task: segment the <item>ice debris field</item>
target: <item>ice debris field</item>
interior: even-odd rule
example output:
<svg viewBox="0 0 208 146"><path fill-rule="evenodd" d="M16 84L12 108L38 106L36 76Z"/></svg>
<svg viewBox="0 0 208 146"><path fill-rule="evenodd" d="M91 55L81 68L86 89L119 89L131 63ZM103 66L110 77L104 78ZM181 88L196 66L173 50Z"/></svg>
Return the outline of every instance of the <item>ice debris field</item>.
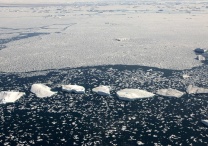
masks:
<svg viewBox="0 0 208 146"><path fill-rule="evenodd" d="M149 145L156 144L161 145L182 144L207 144L207 132L208 106L207 93L208 84L207 80L208 76L208 66L205 62L203 66L181 71L161 69L149 67L117 65L119 66L101 66L61 69L16 73L1 73L0 83L4 85L0 87L2 100L7 98L3 93L13 93L15 90L25 94L13 103L9 103L0 104L1 120L1 130L8 131L7 133L1 133L0 138L1 143L9 144L33 144L40 145L45 144L80 145L84 144L89 145L95 144L100 145L109 145L113 144L124 145ZM58 133L55 139L53 133ZM17 97L17 93L12 97Z"/></svg>
<svg viewBox="0 0 208 146"><path fill-rule="evenodd" d="M111 1L101 0L78 1L72 0L50 0L44 1L38 0L34 1L18 0L0 0L0 123L0 143L6 146L15 145L80 145L84 146L99 145L131 146L140 145L208 145L208 139L208 54L208 5L208 1L181 1L163 0L137 1L115 0Z"/></svg>

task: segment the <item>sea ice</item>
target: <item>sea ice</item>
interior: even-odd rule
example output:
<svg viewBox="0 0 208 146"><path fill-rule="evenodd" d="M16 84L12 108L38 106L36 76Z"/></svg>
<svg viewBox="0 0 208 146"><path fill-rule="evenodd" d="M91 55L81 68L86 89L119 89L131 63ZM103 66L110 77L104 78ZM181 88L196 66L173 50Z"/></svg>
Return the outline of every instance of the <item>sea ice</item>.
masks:
<svg viewBox="0 0 208 146"><path fill-rule="evenodd" d="M208 88L202 88L195 86L191 85L190 84L187 88L186 92L189 94L199 94L208 93Z"/></svg>
<svg viewBox="0 0 208 146"><path fill-rule="evenodd" d="M183 79L189 78L190 76L186 74L184 74L182 75Z"/></svg>
<svg viewBox="0 0 208 146"><path fill-rule="evenodd" d="M3 103L9 103L14 102L24 95L25 93L24 92L20 92L8 91L1 91L0 94L0 104Z"/></svg>
<svg viewBox="0 0 208 146"><path fill-rule="evenodd" d="M207 126L208 126L208 120L201 120L201 122Z"/></svg>
<svg viewBox="0 0 208 146"><path fill-rule="evenodd" d="M100 95L102 95L106 96L110 95L110 87L108 86L104 86L102 85L98 87L92 89L92 91Z"/></svg>
<svg viewBox="0 0 208 146"><path fill-rule="evenodd" d="M156 94L163 96L170 97L177 97L178 98L184 95L184 92L182 92L178 90L170 88L166 89L162 89L158 90Z"/></svg>
<svg viewBox="0 0 208 146"><path fill-rule="evenodd" d="M74 92L72 93L76 93L80 94L85 93L85 88L83 86L73 85L62 85L62 90L70 93Z"/></svg>
<svg viewBox="0 0 208 146"><path fill-rule="evenodd" d="M49 97L55 94L56 94L56 92L52 92L51 90L52 89L47 86L43 84L33 84L31 88L31 92L35 94L36 96L41 98L45 97Z"/></svg>
<svg viewBox="0 0 208 146"><path fill-rule="evenodd" d="M124 89L117 92L117 94L118 98L124 100L132 101L140 98L149 98L154 96L154 94L146 91L145 90L135 89Z"/></svg>
<svg viewBox="0 0 208 146"><path fill-rule="evenodd" d="M203 61L207 59L202 55L197 55L197 59L201 61ZM203 54L204 54L204 53L203 52Z"/></svg>

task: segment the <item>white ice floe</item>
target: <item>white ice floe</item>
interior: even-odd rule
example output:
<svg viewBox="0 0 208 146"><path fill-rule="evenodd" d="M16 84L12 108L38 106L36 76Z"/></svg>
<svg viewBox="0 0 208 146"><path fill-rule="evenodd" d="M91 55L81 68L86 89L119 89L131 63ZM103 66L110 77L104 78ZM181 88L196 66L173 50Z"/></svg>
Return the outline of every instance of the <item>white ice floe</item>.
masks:
<svg viewBox="0 0 208 146"><path fill-rule="evenodd" d="M207 126L208 126L208 120L201 120L201 122Z"/></svg>
<svg viewBox="0 0 208 146"><path fill-rule="evenodd" d="M201 88L196 86L190 85L189 85L186 90L187 93L190 94L199 94L208 93L208 88Z"/></svg>
<svg viewBox="0 0 208 146"><path fill-rule="evenodd" d="M62 85L62 91L65 91L71 93L73 92L74 93L80 94L85 93L85 88L83 86L73 85Z"/></svg>
<svg viewBox="0 0 208 146"><path fill-rule="evenodd" d="M24 95L26 93L22 92L8 91L1 91L0 94L0 104L3 103L9 103L14 102Z"/></svg>
<svg viewBox="0 0 208 146"><path fill-rule="evenodd" d="M31 92L35 94L36 96L41 98L45 97L49 97L57 93L52 91L51 92L51 88L43 84L33 84L31 88Z"/></svg>
<svg viewBox="0 0 208 146"><path fill-rule="evenodd" d="M184 95L184 92L182 92L178 90L170 88L166 89L159 89L156 94L167 97L177 97L178 98Z"/></svg>
<svg viewBox="0 0 208 146"><path fill-rule="evenodd" d="M203 61L207 59L202 55L197 55L197 60Z"/></svg>
<svg viewBox="0 0 208 146"><path fill-rule="evenodd" d="M184 73L182 77L185 79L191 77L189 75L185 74Z"/></svg>
<svg viewBox="0 0 208 146"><path fill-rule="evenodd" d="M142 98L149 98L154 96L154 94L146 91L145 90L135 89L124 89L117 92L117 94L118 98L122 100L126 100L131 101Z"/></svg>
<svg viewBox="0 0 208 146"><path fill-rule="evenodd" d="M104 86L102 85L98 87L92 89L92 91L100 95L102 95L106 96L110 95L110 87L108 86Z"/></svg>

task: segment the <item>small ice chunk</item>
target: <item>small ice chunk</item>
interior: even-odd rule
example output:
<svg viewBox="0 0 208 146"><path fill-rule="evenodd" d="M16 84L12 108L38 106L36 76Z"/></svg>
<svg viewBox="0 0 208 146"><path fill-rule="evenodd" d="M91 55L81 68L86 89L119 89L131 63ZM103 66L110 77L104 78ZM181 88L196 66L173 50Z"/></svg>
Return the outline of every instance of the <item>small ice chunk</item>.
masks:
<svg viewBox="0 0 208 146"><path fill-rule="evenodd" d="M52 92L50 87L47 86L43 84L33 84L31 88L31 92L35 94L36 96L41 98L45 97L49 97L55 94L56 94L56 92Z"/></svg>
<svg viewBox="0 0 208 146"><path fill-rule="evenodd" d="M143 145L145 144L141 141L137 141L137 144L139 145Z"/></svg>
<svg viewBox="0 0 208 146"><path fill-rule="evenodd" d="M177 97L178 98L184 95L184 92L182 92L178 90L170 88L166 89L162 89L158 90L156 94L167 97Z"/></svg>
<svg viewBox="0 0 208 146"><path fill-rule="evenodd" d="M114 40L119 41L127 41L131 39L127 38L117 38Z"/></svg>
<svg viewBox="0 0 208 146"><path fill-rule="evenodd" d="M205 57L201 55L197 55L197 60L204 61L207 59Z"/></svg>
<svg viewBox="0 0 208 146"><path fill-rule="evenodd" d="M189 75L185 74L183 74L183 78L185 79L191 77Z"/></svg>
<svg viewBox="0 0 208 146"><path fill-rule="evenodd" d="M62 91L65 91L71 93L73 92L74 93L80 94L85 93L85 88L83 86L73 85L62 85Z"/></svg>
<svg viewBox="0 0 208 146"><path fill-rule="evenodd" d="M197 53L202 53L206 52L206 49L200 48L196 48L194 51Z"/></svg>
<svg viewBox="0 0 208 146"><path fill-rule="evenodd" d="M102 95L106 96L110 95L110 87L108 86L104 86L102 85L98 87L92 89L92 91L100 95Z"/></svg>
<svg viewBox="0 0 208 146"><path fill-rule="evenodd" d="M208 88L202 88L195 86L191 85L190 84L187 88L186 92L189 94L199 94L208 93Z"/></svg>
<svg viewBox="0 0 208 146"><path fill-rule="evenodd" d="M149 98L154 96L154 94L146 91L145 90L135 89L124 89L117 92L117 94L118 98L122 100L126 100L131 101L142 98Z"/></svg>
<svg viewBox="0 0 208 146"><path fill-rule="evenodd" d="M207 126L208 126L208 120L201 120L201 122Z"/></svg>
<svg viewBox="0 0 208 146"><path fill-rule="evenodd" d="M2 103L6 104L4 103L10 103L14 102L24 95L26 93L22 92L8 91L1 91L0 94L0 105Z"/></svg>

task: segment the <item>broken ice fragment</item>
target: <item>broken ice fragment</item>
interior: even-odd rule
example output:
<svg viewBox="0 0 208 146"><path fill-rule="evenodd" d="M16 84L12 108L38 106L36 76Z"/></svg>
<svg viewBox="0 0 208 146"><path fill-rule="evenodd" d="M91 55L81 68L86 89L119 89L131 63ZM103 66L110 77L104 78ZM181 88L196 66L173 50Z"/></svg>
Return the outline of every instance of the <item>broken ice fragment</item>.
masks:
<svg viewBox="0 0 208 146"><path fill-rule="evenodd" d="M117 95L119 99L131 101L142 98L149 98L154 96L154 94L146 91L145 90L135 89L124 89L119 91L118 90Z"/></svg>
<svg viewBox="0 0 208 146"><path fill-rule="evenodd" d="M178 90L170 88L166 89L162 89L158 90L156 94L167 97L177 97L178 98L184 95L184 92L182 92Z"/></svg>
<svg viewBox="0 0 208 146"><path fill-rule="evenodd" d="M52 92L50 87L47 86L43 84L33 84L31 88L31 92L35 94L36 96L41 98L45 97L49 97L55 94L56 94L56 92Z"/></svg>
<svg viewBox="0 0 208 146"><path fill-rule="evenodd" d="M85 93L85 88L83 86L73 85L62 85L62 91L65 91L71 93L75 93L80 94Z"/></svg>
<svg viewBox="0 0 208 146"><path fill-rule="evenodd" d="M110 95L110 87L108 86L104 86L102 85L98 87L92 89L92 91L100 95L102 95L106 96Z"/></svg>

